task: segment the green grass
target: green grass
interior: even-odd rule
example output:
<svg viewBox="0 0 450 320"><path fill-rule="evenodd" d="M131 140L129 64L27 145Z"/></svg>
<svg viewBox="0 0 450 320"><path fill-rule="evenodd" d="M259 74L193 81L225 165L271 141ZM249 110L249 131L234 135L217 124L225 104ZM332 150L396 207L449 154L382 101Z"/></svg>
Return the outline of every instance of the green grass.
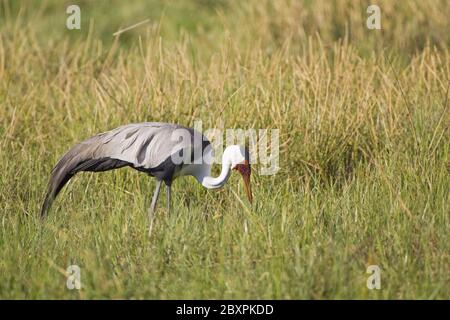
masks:
<svg viewBox="0 0 450 320"><path fill-rule="evenodd" d="M136 1L129 5L121 1L80 1L83 28L78 32L65 29L65 3L54 1L0 1L0 282L0 298L218 298L333 299L352 298L375 299L450 299L450 141L449 137L450 7L447 1L380 2L383 31L370 31L365 28L367 1L203 1ZM204 190L191 178L181 178L173 184L173 214L167 215L163 196L160 201L152 237L148 238L146 214L156 182L130 168L99 174L80 174L72 180L57 199L47 220L41 222L39 213L50 171L60 156L75 143L94 134L129 122L162 121L191 125L201 119L205 127L280 129L280 171L272 176L253 175L254 206L248 206L239 177L234 174L224 189L216 192ZM73 263L81 267L82 290L67 290L65 269ZM366 268L374 264L381 267L381 290L368 290ZM112 32L150 17L151 23L114 38Z"/></svg>

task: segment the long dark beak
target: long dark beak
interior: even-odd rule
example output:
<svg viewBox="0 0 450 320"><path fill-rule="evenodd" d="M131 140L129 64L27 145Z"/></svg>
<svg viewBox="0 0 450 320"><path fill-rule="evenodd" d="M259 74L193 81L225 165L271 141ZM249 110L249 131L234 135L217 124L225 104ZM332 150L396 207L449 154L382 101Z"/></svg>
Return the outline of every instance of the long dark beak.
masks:
<svg viewBox="0 0 450 320"><path fill-rule="evenodd" d="M251 169L250 165L247 160L243 163L237 165L235 169L239 171L241 174L243 178L244 184L244 188L248 198L249 202L252 203L253 198L252 194L250 178L251 174Z"/></svg>
<svg viewBox="0 0 450 320"><path fill-rule="evenodd" d="M246 175L242 175L243 177L245 191L249 200L250 203L252 203L253 198L252 193L250 179L250 174Z"/></svg>

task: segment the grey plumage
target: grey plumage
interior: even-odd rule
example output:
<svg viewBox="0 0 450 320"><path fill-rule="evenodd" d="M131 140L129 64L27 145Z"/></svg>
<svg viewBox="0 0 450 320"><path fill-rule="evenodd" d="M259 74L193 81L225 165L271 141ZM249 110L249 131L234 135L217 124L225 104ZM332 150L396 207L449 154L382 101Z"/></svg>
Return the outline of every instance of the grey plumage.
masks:
<svg viewBox="0 0 450 320"><path fill-rule="evenodd" d="M128 166L156 177L158 181L164 181L169 188L176 173L182 169L183 165L174 163L171 158L174 152L188 152L193 153L194 140L194 130L174 124L149 122L122 126L107 132L98 134L74 146L60 159L52 171L45 199L40 215L45 216L49 210L53 201L64 186L76 173L83 171L101 172ZM177 130L186 130L183 132L191 138L179 141L173 140L173 133ZM200 146L202 151L210 142L201 134L202 141Z"/></svg>

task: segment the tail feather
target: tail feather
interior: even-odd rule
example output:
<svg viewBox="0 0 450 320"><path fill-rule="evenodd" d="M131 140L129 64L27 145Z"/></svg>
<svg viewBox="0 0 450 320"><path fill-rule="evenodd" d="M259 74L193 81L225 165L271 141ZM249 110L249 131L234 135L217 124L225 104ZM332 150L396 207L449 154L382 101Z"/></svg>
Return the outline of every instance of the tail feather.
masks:
<svg viewBox="0 0 450 320"><path fill-rule="evenodd" d="M92 149L96 149L95 140L91 140L76 145L63 156L58 162L53 169L51 175L48 185L46 194L41 211L41 217L44 218L48 213L54 200L65 185L76 173L83 171L92 171L97 172L110 170L130 165L130 163L121 160L109 158L107 155L99 155L94 159Z"/></svg>

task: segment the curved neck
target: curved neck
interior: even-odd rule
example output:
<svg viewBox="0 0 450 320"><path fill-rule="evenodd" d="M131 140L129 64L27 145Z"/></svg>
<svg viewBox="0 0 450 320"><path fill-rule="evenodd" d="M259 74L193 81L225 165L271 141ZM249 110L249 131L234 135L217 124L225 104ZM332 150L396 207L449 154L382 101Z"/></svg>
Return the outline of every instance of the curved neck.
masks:
<svg viewBox="0 0 450 320"><path fill-rule="evenodd" d="M231 161L224 154L222 158L222 167L221 172L219 176L215 178L210 176L210 172L209 172L199 180L203 186L209 189L214 189L222 187L227 181L231 173Z"/></svg>

